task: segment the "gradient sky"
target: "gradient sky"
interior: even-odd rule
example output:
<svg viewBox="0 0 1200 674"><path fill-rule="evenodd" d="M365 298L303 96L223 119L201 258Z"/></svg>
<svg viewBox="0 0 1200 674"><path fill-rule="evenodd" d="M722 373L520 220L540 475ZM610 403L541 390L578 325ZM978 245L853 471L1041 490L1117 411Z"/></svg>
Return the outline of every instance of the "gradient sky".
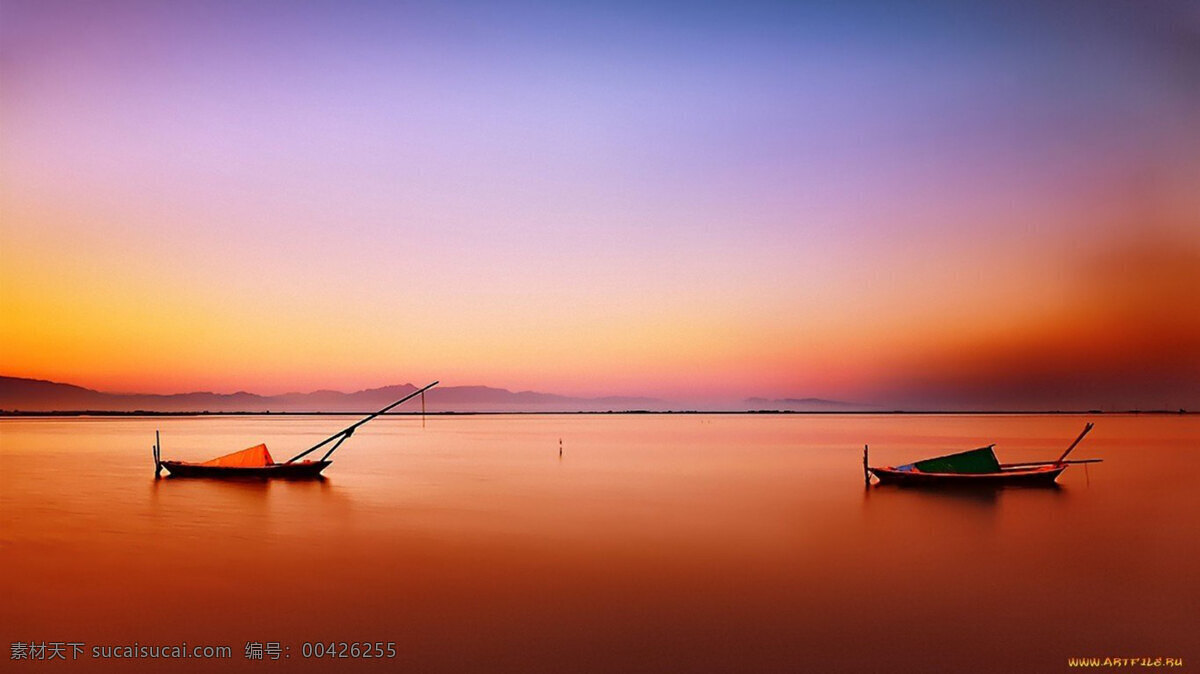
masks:
<svg viewBox="0 0 1200 674"><path fill-rule="evenodd" d="M1200 403L1200 20L1194 3L673 3L33 2L0 0L0 372L123 392L344 390L431 379L584 395L649 395L700 403L754 396L831 398L899 406L1176 407Z"/></svg>

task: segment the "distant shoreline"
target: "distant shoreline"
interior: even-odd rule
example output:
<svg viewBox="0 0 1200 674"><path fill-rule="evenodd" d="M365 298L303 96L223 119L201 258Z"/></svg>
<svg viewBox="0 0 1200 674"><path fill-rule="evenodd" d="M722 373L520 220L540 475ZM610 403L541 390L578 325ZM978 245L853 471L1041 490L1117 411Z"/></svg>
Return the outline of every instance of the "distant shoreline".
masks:
<svg viewBox="0 0 1200 674"><path fill-rule="evenodd" d="M1015 415L1137 415L1178 416L1197 415L1200 411L1176 410L1135 410L1113 411L1089 410L1004 410L1000 411L984 410L955 411L949 410L920 411L916 410L867 411L859 410L827 410L815 411L793 410L660 410L560 411L484 411L388 412L384 416L418 417L423 416L540 415L803 415L856 415L861 416L884 415L992 416ZM52 417L197 417L260 416L367 416L373 411L205 411L185 412L85 410L81 411L36 411L0 410L0 418Z"/></svg>

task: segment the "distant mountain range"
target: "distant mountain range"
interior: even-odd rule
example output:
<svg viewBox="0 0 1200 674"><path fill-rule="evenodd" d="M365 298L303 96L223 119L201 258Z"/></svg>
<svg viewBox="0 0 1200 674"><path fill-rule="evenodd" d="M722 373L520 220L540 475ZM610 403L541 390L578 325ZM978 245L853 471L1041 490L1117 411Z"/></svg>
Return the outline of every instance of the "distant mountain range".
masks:
<svg viewBox="0 0 1200 674"><path fill-rule="evenodd" d="M0 411L45 412L368 412L377 410L418 389L411 383L362 390L348 393L330 390L272 395L262 395L241 391L234 393L194 392L171 394L110 393L69 384L29 378L0 376ZM573 412L693 410L698 407L655 398L630 396L576 397L532 391L517 391L485 386L439 386L426 393L426 409L431 412ZM874 409L867 405L815 398L769 398L752 397L739 403L701 406L701 410L846 411ZM419 402L415 401L398 409L404 411L420 410Z"/></svg>
<svg viewBox="0 0 1200 674"><path fill-rule="evenodd" d="M35 379L0 376L0 410L38 411L73 411L236 412L255 412L278 411L301 412L374 411L418 389L412 384L395 385L346 393L328 390L267 396L241 391L229 394L202 392L171 394L132 394L103 392L68 384ZM483 386L440 386L425 393L428 411L595 411L645 409L666 409L662 400L645 397L613 397L584 398L529 391L512 392L506 389ZM399 409L420 410L419 404Z"/></svg>
<svg viewBox="0 0 1200 674"><path fill-rule="evenodd" d="M878 409L874 406L849 402L815 398L779 398L771 399L760 397L750 397L743 401L748 410L818 411L853 411Z"/></svg>

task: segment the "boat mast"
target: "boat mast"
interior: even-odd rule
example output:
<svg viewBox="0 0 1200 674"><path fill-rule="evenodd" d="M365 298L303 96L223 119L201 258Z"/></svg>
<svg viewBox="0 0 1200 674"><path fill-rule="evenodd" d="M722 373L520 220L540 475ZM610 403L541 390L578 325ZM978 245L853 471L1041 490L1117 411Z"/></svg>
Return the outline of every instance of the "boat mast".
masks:
<svg viewBox="0 0 1200 674"><path fill-rule="evenodd" d="M1087 422L1082 432L1058 459L1056 463L1063 463L1066 458L1080 442L1084 437L1093 427L1093 423Z"/></svg>
<svg viewBox="0 0 1200 674"><path fill-rule="evenodd" d="M289 459L285 463L292 463L312 452L336 440L336 444L328 450L321 460L326 460L340 444L352 435L356 428L385 413L391 409L437 385L440 382L436 381L426 386L417 390L395 402L332 435L319 443Z"/></svg>

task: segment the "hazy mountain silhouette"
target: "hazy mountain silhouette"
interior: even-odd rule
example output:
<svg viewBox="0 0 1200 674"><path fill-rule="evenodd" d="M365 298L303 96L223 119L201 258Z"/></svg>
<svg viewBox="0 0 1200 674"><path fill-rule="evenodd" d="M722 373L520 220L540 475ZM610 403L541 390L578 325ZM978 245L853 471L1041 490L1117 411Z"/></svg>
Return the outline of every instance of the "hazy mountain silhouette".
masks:
<svg viewBox="0 0 1200 674"><path fill-rule="evenodd" d="M194 392L174 394L132 394L103 392L68 384L25 378L0 376L0 410L39 411L154 411L158 412L373 411L416 390L413 384L394 385L346 393L328 390L267 396L241 391L234 393ZM582 398L530 391L513 392L506 389L483 386L440 386L426 393L426 408L430 411L594 411L668 408L664 401L646 397L620 397ZM419 403L415 401L400 409L419 410Z"/></svg>
<svg viewBox="0 0 1200 674"><path fill-rule="evenodd" d="M412 383L346 392L331 390L264 395L241 391L233 393L197 392L166 394L109 393L69 384L29 378L0 376L0 411L45 412L206 412L368 412L376 410L416 390ZM876 409L870 405L816 398L747 398L743 401L697 405L646 397L626 396L576 397L533 391L513 391L502 388L475 385L471 386L439 386L426 393L426 410L433 412L524 412L715 410L830 411L854 411ZM419 400L403 405L398 411L419 411Z"/></svg>
<svg viewBox="0 0 1200 674"><path fill-rule="evenodd" d="M817 398L779 398L771 399L760 397L750 397L743 401L748 409L759 410L804 411L850 411L876 409L876 406L857 403Z"/></svg>

